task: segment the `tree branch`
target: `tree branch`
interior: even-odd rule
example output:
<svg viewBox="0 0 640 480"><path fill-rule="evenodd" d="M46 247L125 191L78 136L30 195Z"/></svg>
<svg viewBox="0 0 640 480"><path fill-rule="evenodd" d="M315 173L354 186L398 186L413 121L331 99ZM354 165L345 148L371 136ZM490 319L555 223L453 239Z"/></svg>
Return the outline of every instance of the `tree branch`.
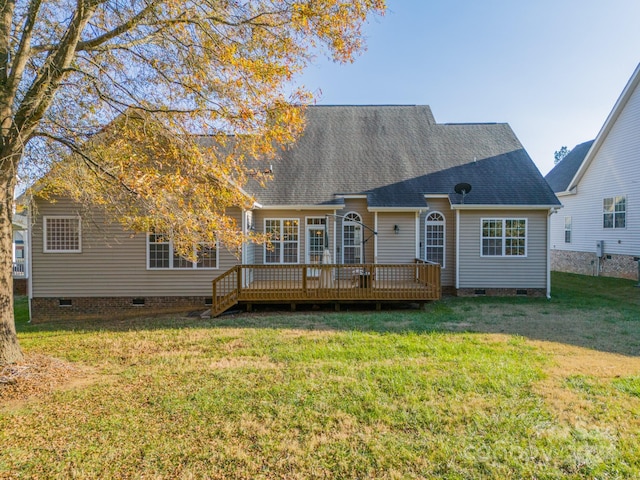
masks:
<svg viewBox="0 0 640 480"><path fill-rule="evenodd" d="M13 13L15 9L15 0L4 0L0 12L0 84L4 85L7 81L10 58L10 50Z"/></svg>
<svg viewBox="0 0 640 480"><path fill-rule="evenodd" d="M124 188L127 193L137 196L138 192L133 189L112 173L105 169L102 165L86 154L83 148L65 138L41 131L37 131L33 133L32 137L46 138L61 144L70 150L74 154L78 155L85 163L94 174L100 174L107 177Z"/></svg>
<svg viewBox="0 0 640 480"><path fill-rule="evenodd" d="M42 0L32 0L29 6L29 8L22 31L19 45L13 61L11 63L11 69L8 75L5 89L2 91L3 101L7 103L11 103L17 91L30 55L31 43L33 34L33 30Z"/></svg>
<svg viewBox="0 0 640 480"><path fill-rule="evenodd" d="M68 27L59 44L57 49L50 52L40 70L36 78L27 91L14 117L14 125L19 135L28 137L41 119L44 113L52 103L54 94L62 78L71 64L83 29L95 11L96 5L88 6L79 1L78 6Z"/></svg>
<svg viewBox="0 0 640 480"><path fill-rule="evenodd" d="M138 13L132 17L126 22L103 34L90 40L79 42L76 51L82 51L91 50L98 46L102 45L110 40L119 36L126 32L131 30L143 20L147 14L151 12L158 2L153 1Z"/></svg>

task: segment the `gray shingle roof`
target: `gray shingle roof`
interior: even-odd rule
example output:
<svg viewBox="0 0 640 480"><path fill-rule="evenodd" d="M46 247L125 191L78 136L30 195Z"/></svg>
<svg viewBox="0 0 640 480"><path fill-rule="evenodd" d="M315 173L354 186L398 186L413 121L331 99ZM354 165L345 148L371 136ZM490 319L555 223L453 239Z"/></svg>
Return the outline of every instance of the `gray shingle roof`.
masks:
<svg viewBox="0 0 640 480"><path fill-rule="evenodd" d="M591 140L578 145L573 148L545 177L545 178L555 193L566 191L571 181L574 177L595 140Z"/></svg>
<svg viewBox="0 0 640 480"><path fill-rule="evenodd" d="M437 124L428 106L314 106L306 109L306 131L293 147L284 151L273 163L273 179L263 188L253 184L247 187L265 207L272 205L310 205L337 204L336 194L368 194L370 206L409 207L426 207L424 193L451 194L452 203L458 203L460 195L454 193L454 186L461 182L471 183L473 190L465 199L466 204L555 205L559 202L507 124Z"/></svg>

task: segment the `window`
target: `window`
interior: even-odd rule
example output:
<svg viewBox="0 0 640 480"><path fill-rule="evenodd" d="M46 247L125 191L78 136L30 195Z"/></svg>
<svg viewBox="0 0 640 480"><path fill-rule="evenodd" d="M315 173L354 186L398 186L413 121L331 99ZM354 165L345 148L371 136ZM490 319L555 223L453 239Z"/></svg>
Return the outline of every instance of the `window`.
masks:
<svg viewBox="0 0 640 480"><path fill-rule="evenodd" d="M445 263L445 217L439 212L432 212L425 218L425 260L436 263L439 263L444 269Z"/></svg>
<svg viewBox="0 0 640 480"><path fill-rule="evenodd" d="M481 256L526 256L526 243L527 223L526 219L481 219L482 228L481 237Z"/></svg>
<svg viewBox="0 0 640 480"><path fill-rule="evenodd" d="M572 217L570 216L565 216L564 219L564 224L565 240L564 238L565 243L571 243L572 223Z"/></svg>
<svg viewBox="0 0 640 480"><path fill-rule="evenodd" d="M160 234L148 234L147 239L147 264L149 269L214 269L218 268L217 248L215 244L199 243L194 246L197 261L193 262L181 256L174 250L173 245L169 238Z"/></svg>
<svg viewBox="0 0 640 480"><path fill-rule="evenodd" d="M45 216L43 219L43 244L45 253L81 253L81 225L79 217L63 216L49 217Z"/></svg>
<svg viewBox="0 0 640 480"><path fill-rule="evenodd" d="M360 215L354 212L350 212L344 216L342 225L343 233L343 264L358 264L362 263L362 221Z"/></svg>
<svg viewBox="0 0 640 480"><path fill-rule="evenodd" d="M626 228L626 196L617 196L615 197L605 198L603 201L603 228L607 229L612 228Z"/></svg>
<svg viewBox="0 0 640 480"><path fill-rule="evenodd" d="M265 252L264 263L298 263L299 243L299 219L265 219L265 233L270 235L271 245L271 249L265 247Z"/></svg>

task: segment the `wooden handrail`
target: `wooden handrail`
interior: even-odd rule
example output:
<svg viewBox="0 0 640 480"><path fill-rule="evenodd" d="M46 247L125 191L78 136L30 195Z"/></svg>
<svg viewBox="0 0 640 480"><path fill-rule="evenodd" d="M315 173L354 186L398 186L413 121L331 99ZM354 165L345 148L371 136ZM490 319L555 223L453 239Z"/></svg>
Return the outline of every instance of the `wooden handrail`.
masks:
<svg viewBox="0 0 640 480"><path fill-rule="evenodd" d="M236 265L222 274L212 281L212 300L211 315L216 316L228 309L237 303L242 285L241 265ZM234 273L236 277L234 279Z"/></svg>
<svg viewBox="0 0 640 480"><path fill-rule="evenodd" d="M213 281L212 316L217 315L239 302L257 303L272 302L310 302L371 301L375 302L388 301L415 301L419 302L435 300L441 298L440 264L416 260L416 263L400 264L309 264L237 265L221 275Z"/></svg>

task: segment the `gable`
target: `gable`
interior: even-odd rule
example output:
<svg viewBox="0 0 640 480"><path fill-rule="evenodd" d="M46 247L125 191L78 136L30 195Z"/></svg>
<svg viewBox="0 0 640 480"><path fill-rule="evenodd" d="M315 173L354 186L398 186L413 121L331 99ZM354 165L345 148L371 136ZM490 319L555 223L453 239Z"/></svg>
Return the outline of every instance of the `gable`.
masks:
<svg viewBox="0 0 640 480"><path fill-rule="evenodd" d="M508 124L437 124L428 106L323 106L306 108L306 131L293 147L284 151L273 163L273 178L263 188L254 183L248 187L261 205L335 205L341 203L340 195L367 195L371 206L426 208L424 195L430 193L451 194L453 203L459 201L453 190L457 182L474 182L475 196L468 196L469 201L496 203L524 202L521 204L550 205L559 204Z"/></svg>
<svg viewBox="0 0 640 480"><path fill-rule="evenodd" d="M567 188L569 190L578 185L583 176L609 136L615 125L619 122L622 115L625 115L624 123L632 130L631 135L637 137L637 128L640 123L640 90L638 87L640 83L640 65L639 63L617 101L596 138L593 145ZM619 129L624 127L617 126Z"/></svg>
<svg viewBox="0 0 640 480"><path fill-rule="evenodd" d="M549 184L553 191L557 193L567 191L568 187L584 160L595 140L592 140L575 146L544 178Z"/></svg>

